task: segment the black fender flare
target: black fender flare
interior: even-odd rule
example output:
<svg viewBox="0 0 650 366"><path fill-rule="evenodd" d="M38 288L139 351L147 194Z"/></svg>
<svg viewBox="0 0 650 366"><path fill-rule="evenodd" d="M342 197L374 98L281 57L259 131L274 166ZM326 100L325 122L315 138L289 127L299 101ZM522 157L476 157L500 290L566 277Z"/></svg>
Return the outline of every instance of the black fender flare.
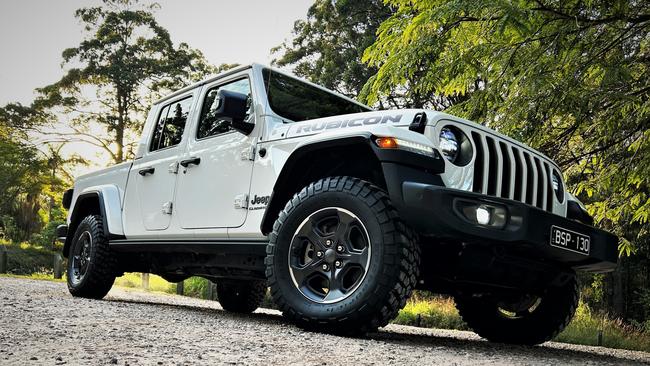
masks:
<svg viewBox="0 0 650 366"><path fill-rule="evenodd" d="M381 149L374 142L375 136L368 132L359 135L348 136L305 144L295 149L285 163L274 185L269 202L264 213L260 227L262 233L267 236L273 229L273 225L279 213L287 202L286 195L279 194L295 173L296 165L306 156L320 150L340 147L359 146L369 150L380 164L388 192L392 199L398 201L396 207L401 201L401 178L413 178L413 174L408 174L404 177L395 171L395 166L401 166L400 172L404 172L404 168L417 175L427 175L434 180L436 184L442 184L439 174L444 172L444 162L439 152L434 149L434 157L430 157L409 151L397 149ZM426 177L418 176L419 180L432 181ZM395 194L399 196L394 199ZM296 192L292 192L290 197Z"/></svg>
<svg viewBox="0 0 650 366"><path fill-rule="evenodd" d="M80 194L75 201L75 204L71 212L70 219L70 225L67 231L67 235L63 247L63 256L67 259L69 249L77 228L79 222L86 216L93 213L101 215L104 219L103 221L102 219L104 232L108 234L108 227L106 219L106 210L103 196L101 191L93 191ZM92 209L87 209L91 205L95 206L95 202L97 207L92 207ZM100 212L94 212L98 208Z"/></svg>

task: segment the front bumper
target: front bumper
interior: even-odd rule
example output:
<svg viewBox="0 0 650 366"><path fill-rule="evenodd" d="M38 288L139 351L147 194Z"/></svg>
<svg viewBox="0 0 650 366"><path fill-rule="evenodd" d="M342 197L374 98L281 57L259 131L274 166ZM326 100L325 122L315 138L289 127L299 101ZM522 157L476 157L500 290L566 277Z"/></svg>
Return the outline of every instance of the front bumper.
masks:
<svg viewBox="0 0 650 366"><path fill-rule="evenodd" d="M614 235L594 227L570 220L520 202L433 185L413 182L402 182L402 208L400 214L412 227L422 235L469 244L492 245L500 245L506 250L526 257L559 263L577 270L592 272L609 272L615 269L618 257L618 238ZM501 229L490 228L470 222L455 208L458 200L489 204L496 204L506 208L509 218L507 224ZM552 225L590 236L592 245L588 255L549 245Z"/></svg>

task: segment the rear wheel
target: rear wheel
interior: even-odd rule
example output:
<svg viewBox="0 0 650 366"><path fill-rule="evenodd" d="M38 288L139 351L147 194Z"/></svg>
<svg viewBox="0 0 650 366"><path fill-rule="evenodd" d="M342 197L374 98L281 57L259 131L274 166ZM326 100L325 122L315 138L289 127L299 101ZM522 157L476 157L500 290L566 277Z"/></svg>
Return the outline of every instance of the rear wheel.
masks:
<svg viewBox="0 0 650 366"><path fill-rule="evenodd" d="M102 217L98 215L88 215L80 222L74 235L68 256L67 282L69 291L73 296L86 298L101 299L109 292L116 278L115 270L116 266L116 260L114 254L110 251L104 231Z"/></svg>
<svg viewBox="0 0 650 366"><path fill-rule="evenodd" d="M362 334L387 324L405 304L416 283L419 261L419 249L410 230L399 218L388 197L381 189L367 182L352 177L335 177L320 180L302 189L284 208L274 226L267 249L267 276L273 298L285 317L305 328L343 334Z"/></svg>
<svg viewBox="0 0 650 366"><path fill-rule="evenodd" d="M224 310L237 313L251 313L257 309L261 304L266 294L267 288L266 281L251 280L247 281L224 280L217 282L217 296L220 303Z"/></svg>
<svg viewBox="0 0 650 366"><path fill-rule="evenodd" d="M574 275L565 284L548 288L543 295L523 295L508 299L500 299L492 297L483 297L477 298L457 296L455 299L456 305L463 320L480 336L494 342L530 345L540 344L555 337L566 327L573 317L578 304L579 292L577 281Z"/></svg>

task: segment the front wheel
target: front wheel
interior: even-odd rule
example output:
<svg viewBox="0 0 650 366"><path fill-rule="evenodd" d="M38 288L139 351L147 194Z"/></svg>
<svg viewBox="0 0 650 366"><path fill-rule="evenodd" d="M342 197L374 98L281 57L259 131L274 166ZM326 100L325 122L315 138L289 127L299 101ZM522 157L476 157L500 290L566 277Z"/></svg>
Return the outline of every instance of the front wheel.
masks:
<svg viewBox="0 0 650 366"><path fill-rule="evenodd" d="M411 231L400 219L385 192L370 183L352 177L334 177L320 180L304 188L289 201L275 223L267 249L266 272L273 298L285 317L304 328L342 334L362 334L386 325L405 304L416 284L419 268L419 248Z"/></svg>
<svg viewBox="0 0 650 366"><path fill-rule="evenodd" d="M490 341L515 344L534 345L550 340L559 334L569 323L573 317L578 304L579 292L577 281L574 274L570 279L562 285L549 287L543 295L534 295L526 294L508 299L501 299L493 297L482 297L478 298L457 296L455 299L457 308L463 320L480 336Z"/></svg>
<svg viewBox="0 0 650 366"><path fill-rule="evenodd" d="M109 292L116 278L115 272L116 262L115 256L110 250L104 231L102 217L98 215L88 215L79 224L74 235L68 256L67 282L69 291L73 296L86 298L101 299Z"/></svg>

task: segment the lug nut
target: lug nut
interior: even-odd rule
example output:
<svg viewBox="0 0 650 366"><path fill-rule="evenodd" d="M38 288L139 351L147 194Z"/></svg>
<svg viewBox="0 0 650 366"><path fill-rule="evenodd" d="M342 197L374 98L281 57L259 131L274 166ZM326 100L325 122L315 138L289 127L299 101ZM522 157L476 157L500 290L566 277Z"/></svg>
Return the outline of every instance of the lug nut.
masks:
<svg viewBox="0 0 650 366"><path fill-rule="evenodd" d="M320 258L323 256L323 252L322 251L318 251L316 254L317 257Z"/></svg>
<svg viewBox="0 0 650 366"><path fill-rule="evenodd" d="M327 264L323 264L322 267L322 268L324 271L328 271L329 270L329 266Z"/></svg>
<svg viewBox="0 0 650 366"><path fill-rule="evenodd" d="M337 261L334 262L336 263L334 263L337 268L340 268L341 267L341 263L338 259Z"/></svg>
<svg viewBox="0 0 650 366"><path fill-rule="evenodd" d="M342 245L338 245L337 247L337 251L339 252L343 252L344 250L344 249Z"/></svg>
<svg viewBox="0 0 650 366"><path fill-rule="evenodd" d="M332 242L332 241L328 239L328 241L327 239L325 243L326 245L327 246L331 246Z"/></svg>

